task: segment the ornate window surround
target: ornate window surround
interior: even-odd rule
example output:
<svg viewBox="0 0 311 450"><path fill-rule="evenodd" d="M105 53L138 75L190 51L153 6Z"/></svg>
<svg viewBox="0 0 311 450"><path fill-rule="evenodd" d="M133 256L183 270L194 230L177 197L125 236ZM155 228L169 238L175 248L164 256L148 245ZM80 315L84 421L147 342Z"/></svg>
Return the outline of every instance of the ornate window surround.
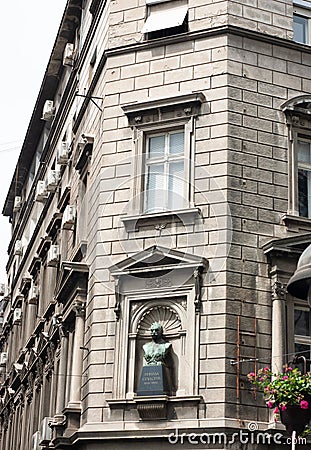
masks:
<svg viewBox="0 0 311 450"><path fill-rule="evenodd" d="M300 136L310 136L311 141L311 95L302 95L289 100L282 105L281 108L286 117L286 122L288 129L288 211L283 215L282 220L288 228L294 231L311 231L311 219L299 215L298 196L298 149L297 144Z"/></svg>
<svg viewBox="0 0 311 450"><path fill-rule="evenodd" d="M182 221L185 225L193 224L200 211L195 206L193 201L194 197L193 187L194 185L194 169L195 119L199 112L201 105L205 100L205 96L201 92L182 94L177 96L133 103L122 107L125 114L133 131L133 149L132 182L130 200L128 207L128 214L120 218L128 232L137 230L141 222L151 221L159 217L168 216ZM184 169L187 176L188 189L185 195L185 205L184 209L176 211L167 211L154 213L150 214L144 213L144 173L145 167L144 158L146 142L146 136L156 133L166 132L175 129L184 129L185 137L185 143L184 158L185 164Z"/></svg>

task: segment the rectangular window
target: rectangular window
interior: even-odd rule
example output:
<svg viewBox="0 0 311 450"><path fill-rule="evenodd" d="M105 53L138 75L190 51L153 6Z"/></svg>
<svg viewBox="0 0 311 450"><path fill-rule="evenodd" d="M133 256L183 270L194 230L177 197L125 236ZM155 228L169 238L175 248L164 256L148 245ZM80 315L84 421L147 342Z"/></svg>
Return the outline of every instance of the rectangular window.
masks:
<svg viewBox="0 0 311 450"><path fill-rule="evenodd" d="M294 332L295 350L295 354L298 355L304 356L308 359L310 359L311 353L311 339L310 335L311 325L311 316L309 308L305 308L296 306L294 310Z"/></svg>
<svg viewBox="0 0 311 450"><path fill-rule="evenodd" d="M145 177L146 181L145 186L145 212L150 213L182 209L185 205L184 196L185 198L185 191L184 140L184 130L174 130L166 133L148 136L147 141L146 162Z"/></svg>
<svg viewBox="0 0 311 450"><path fill-rule="evenodd" d="M299 215L307 218L311 218L311 140L306 138L298 137L297 143L298 159L298 197Z"/></svg>
<svg viewBox="0 0 311 450"><path fill-rule="evenodd" d="M307 45L311 45L310 25L311 15L311 2L303 0L294 0L293 28L294 37L294 41Z"/></svg>
<svg viewBox="0 0 311 450"><path fill-rule="evenodd" d="M308 44L308 18L296 14L295 13L293 17L294 35L294 40L299 43Z"/></svg>
<svg viewBox="0 0 311 450"><path fill-rule="evenodd" d="M142 33L145 34L147 39L154 39L179 34L188 31L188 6L186 0L172 0L174 1L165 2L161 1L160 4L158 1L152 2L148 2L147 12L148 16L142 29Z"/></svg>

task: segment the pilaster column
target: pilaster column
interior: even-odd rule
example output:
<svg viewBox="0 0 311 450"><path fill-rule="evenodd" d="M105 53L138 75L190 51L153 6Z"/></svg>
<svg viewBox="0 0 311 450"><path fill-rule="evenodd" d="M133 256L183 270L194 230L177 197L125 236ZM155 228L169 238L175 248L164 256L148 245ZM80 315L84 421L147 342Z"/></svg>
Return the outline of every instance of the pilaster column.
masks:
<svg viewBox="0 0 311 450"><path fill-rule="evenodd" d="M284 362L284 356L286 352L286 319L285 308L286 290L286 286L279 281L274 277L272 283L273 281L272 288L272 356L271 367L273 372L281 372L283 367Z"/></svg>
<svg viewBox="0 0 311 450"><path fill-rule="evenodd" d="M57 383L56 402L55 413L51 427L54 429L53 438L56 438L63 435L63 431L65 427L66 423L66 417L63 413L65 407L66 385L67 372L68 350L68 333L65 326L62 321L60 315L57 318L57 326L59 330L60 344L60 350L58 372L57 376L58 378Z"/></svg>
<svg viewBox="0 0 311 450"><path fill-rule="evenodd" d="M37 305L38 301L37 298L32 298L27 300L27 321L25 333L25 342L27 341L34 330L37 313Z"/></svg>
<svg viewBox="0 0 311 450"><path fill-rule="evenodd" d="M57 391L56 398L56 414L62 416L62 412L65 406L66 381L67 370L68 350L68 333L63 324L62 323L59 325L60 343L60 355L58 373Z"/></svg>
<svg viewBox="0 0 311 450"><path fill-rule="evenodd" d="M81 395L80 391L81 387L82 370L83 356L83 350L80 348L83 347L84 341L84 324L85 312L84 303L77 301L74 305L74 311L76 315L75 324L75 331L73 347L71 378L70 399L67 407L80 408L81 404Z"/></svg>
<svg viewBox="0 0 311 450"><path fill-rule="evenodd" d="M80 301L76 301L73 306L73 309L76 315L75 322L75 332L73 344L72 361L71 373L69 375L71 378L69 401L67 407L63 410L66 417L66 429L63 436L69 436L78 429L80 425L81 409L81 384L82 374L83 352L82 348L84 340L84 319L85 315L84 302Z"/></svg>

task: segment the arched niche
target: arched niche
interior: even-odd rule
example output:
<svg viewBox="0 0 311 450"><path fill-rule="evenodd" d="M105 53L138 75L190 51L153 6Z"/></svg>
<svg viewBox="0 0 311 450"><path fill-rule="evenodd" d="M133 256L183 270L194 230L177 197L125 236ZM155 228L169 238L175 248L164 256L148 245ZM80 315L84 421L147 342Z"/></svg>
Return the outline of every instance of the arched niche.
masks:
<svg viewBox="0 0 311 450"><path fill-rule="evenodd" d="M199 330L202 276L207 271L208 263L205 259L191 254L158 246L153 246L145 250L129 257L110 268L111 274L115 280L115 295L116 337L115 350L118 357L114 365L113 401L124 399L129 401L135 397L143 363L143 344L151 340L150 331L151 323L160 322L163 326L165 338L172 344L175 373L175 387L172 397L177 400L179 398L192 397L198 393L199 351Z"/></svg>
<svg viewBox="0 0 311 450"><path fill-rule="evenodd" d="M135 376L128 379L133 382L133 392L136 393L144 361L143 354L143 345L151 341L150 330L151 325L156 322L162 324L164 339L171 343L172 345L169 357L169 369L171 378L172 396L184 389L183 383L180 375L182 370L182 359L184 357L186 333L185 326L185 311L183 305L183 298L177 299L157 300L149 301L137 308L131 317L130 331L129 336L129 350L132 357L133 366L129 368L129 373L133 372ZM128 385L128 390L131 390L132 386Z"/></svg>

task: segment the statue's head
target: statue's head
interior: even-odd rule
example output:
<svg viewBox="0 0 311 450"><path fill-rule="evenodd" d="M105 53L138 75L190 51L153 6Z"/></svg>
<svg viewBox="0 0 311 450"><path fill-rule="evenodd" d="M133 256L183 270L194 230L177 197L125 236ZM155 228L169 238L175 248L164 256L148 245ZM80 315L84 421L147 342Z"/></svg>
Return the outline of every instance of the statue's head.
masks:
<svg viewBox="0 0 311 450"><path fill-rule="evenodd" d="M156 341L162 337L163 333L163 328L161 324L157 322L155 322L151 325L150 330L152 339Z"/></svg>

